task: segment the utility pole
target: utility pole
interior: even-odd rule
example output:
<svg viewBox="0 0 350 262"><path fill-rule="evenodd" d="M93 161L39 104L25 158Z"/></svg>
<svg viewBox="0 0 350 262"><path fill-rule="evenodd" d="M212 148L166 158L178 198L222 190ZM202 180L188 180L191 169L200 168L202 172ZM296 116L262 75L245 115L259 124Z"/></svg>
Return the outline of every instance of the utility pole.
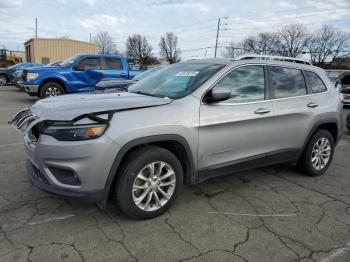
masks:
<svg viewBox="0 0 350 262"><path fill-rule="evenodd" d="M90 35L90 44L92 40L91 32Z"/></svg>
<svg viewBox="0 0 350 262"><path fill-rule="evenodd" d="M35 18L35 38L37 38L38 37L37 32L37 18Z"/></svg>
<svg viewBox="0 0 350 262"><path fill-rule="evenodd" d="M217 52L218 40L220 28L220 18L218 18L217 31L216 37L215 52L214 56L216 59Z"/></svg>

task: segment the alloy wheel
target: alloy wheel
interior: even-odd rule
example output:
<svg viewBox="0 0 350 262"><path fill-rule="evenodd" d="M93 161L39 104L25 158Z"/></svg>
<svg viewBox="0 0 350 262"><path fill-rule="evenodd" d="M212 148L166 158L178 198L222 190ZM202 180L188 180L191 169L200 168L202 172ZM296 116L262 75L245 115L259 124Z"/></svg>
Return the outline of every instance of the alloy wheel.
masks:
<svg viewBox="0 0 350 262"><path fill-rule="evenodd" d="M46 90L45 93L46 97L52 97L57 96L61 94L61 92L57 87L53 86L49 86Z"/></svg>
<svg viewBox="0 0 350 262"><path fill-rule="evenodd" d="M132 194L133 200L136 206L142 210L147 211L153 211L157 210L166 204L174 193L176 185L176 177L174 169L170 165L166 163L161 161L157 161L149 164L142 169L135 178L132 189Z"/></svg>
<svg viewBox="0 0 350 262"><path fill-rule="evenodd" d="M318 139L314 146L313 147L311 155L311 162L313 167L317 170L321 170L326 167L331 155L331 144L328 138L323 137L319 139Z"/></svg>
<svg viewBox="0 0 350 262"><path fill-rule="evenodd" d="M1 76L0 77L0 86L5 85L7 83L7 79L5 77Z"/></svg>

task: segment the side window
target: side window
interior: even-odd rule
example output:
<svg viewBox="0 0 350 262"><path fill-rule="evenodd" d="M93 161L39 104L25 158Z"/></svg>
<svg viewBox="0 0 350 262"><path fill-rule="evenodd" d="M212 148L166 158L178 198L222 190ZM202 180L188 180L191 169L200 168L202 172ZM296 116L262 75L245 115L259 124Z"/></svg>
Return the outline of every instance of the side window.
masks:
<svg viewBox="0 0 350 262"><path fill-rule="evenodd" d="M265 86L264 67L259 65L248 65L250 66L245 66L235 69L229 73L222 79L216 84L219 86L223 86L227 87L231 89L231 98L222 102L223 103L240 103L257 101L261 101L265 99Z"/></svg>
<svg viewBox="0 0 350 262"><path fill-rule="evenodd" d="M311 87L312 93L318 93L326 91L327 89L323 82L317 74L313 72L308 71L304 71L305 76L308 83Z"/></svg>
<svg viewBox="0 0 350 262"><path fill-rule="evenodd" d="M118 58L104 58L102 64L102 69L105 70L123 70L123 65L122 67L121 60Z"/></svg>
<svg viewBox="0 0 350 262"><path fill-rule="evenodd" d="M91 69L100 69L100 63L99 58L86 58L82 60L79 63L79 65L84 66L86 70Z"/></svg>
<svg viewBox="0 0 350 262"><path fill-rule="evenodd" d="M301 70L289 68L271 66L269 71L271 79L271 86L274 92L274 98L283 98L299 96L306 95L307 91L306 84L303 76Z"/></svg>

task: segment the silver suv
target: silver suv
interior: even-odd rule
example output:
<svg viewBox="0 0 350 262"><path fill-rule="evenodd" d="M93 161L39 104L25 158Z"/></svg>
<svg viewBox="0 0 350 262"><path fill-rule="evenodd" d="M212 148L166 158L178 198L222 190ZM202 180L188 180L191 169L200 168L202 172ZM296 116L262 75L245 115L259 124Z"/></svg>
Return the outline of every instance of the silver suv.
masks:
<svg viewBox="0 0 350 262"><path fill-rule="evenodd" d="M247 169L280 163L297 163L301 171L310 176L322 175L330 165L335 147L341 133L341 105L339 91L333 87L323 70L298 59L274 57L256 57L248 56L238 60L220 59L194 59L169 66L130 86L127 93L68 95L45 99L37 102L33 106L18 113L10 123L23 133L28 160L26 166L27 174L34 185L48 192L71 197L85 198L96 203L103 209L109 196L114 198L122 211L133 218L151 218L161 214L171 207L180 191L182 184L194 184L213 177L230 174Z"/></svg>

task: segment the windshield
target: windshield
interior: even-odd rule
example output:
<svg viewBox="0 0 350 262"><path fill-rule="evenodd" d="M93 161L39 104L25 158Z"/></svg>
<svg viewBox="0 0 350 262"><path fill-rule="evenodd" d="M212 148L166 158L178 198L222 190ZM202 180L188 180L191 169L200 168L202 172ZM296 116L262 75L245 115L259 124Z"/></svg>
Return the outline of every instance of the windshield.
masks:
<svg viewBox="0 0 350 262"><path fill-rule="evenodd" d="M79 57L79 55L74 55L76 56L73 56L69 58L58 64L59 66L66 67L72 65Z"/></svg>
<svg viewBox="0 0 350 262"><path fill-rule="evenodd" d="M143 79L164 68L165 67L154 67L156 68L149 69L141 73L133 78L133 80L139 80Z"/></svg>
<svg viewBox="0 0 350 262"><path fill-rule="evenodd" d="M183 97L191 93L211 77L223 67L223 65L202 63L177 63L179 64L174 64L156 72L150 76L135 83L128 88L128 92L137 93L148 95L175 99Z"/></svg>

